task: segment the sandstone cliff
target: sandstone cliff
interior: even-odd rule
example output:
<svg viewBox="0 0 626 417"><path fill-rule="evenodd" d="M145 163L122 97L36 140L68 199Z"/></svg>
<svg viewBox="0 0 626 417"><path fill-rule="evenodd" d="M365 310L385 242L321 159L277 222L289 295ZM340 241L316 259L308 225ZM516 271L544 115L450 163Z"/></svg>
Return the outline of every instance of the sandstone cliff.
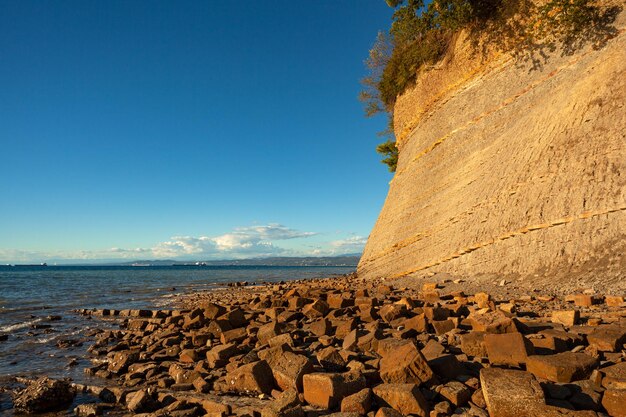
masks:
<svg viewBox="0 0 626 417"><path fill-rule="evenodd" d="M425 276L443 272L458 276L547 279L600 277L608 282L616 282L626 277L626 97L626 14L622 12L614 23L620 33L600 49L584 48L569 56L554 52L537 70L506 55L493 54L482 60L474 56L465 39L458 39L454 52L442 63L420 76L415 87L398 99L394 110L396 133L400 150L398 169L392 181L384 207L370 236L358 268L359 274L365 277Z"/></svg>

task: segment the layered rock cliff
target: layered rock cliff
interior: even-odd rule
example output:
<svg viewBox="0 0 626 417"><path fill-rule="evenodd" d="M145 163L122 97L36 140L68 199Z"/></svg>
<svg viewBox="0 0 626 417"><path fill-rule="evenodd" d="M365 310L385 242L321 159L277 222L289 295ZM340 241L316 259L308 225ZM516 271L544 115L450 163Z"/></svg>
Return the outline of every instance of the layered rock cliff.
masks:
<svg viewBox="0 0 626 417"><path fill-rule="evenodd" d="M415 86L398 98L394 111L394 123L400 151L399 163L382 211L370 236L358 268L360 276L393 278L445 272L456 276L541 277L548 279L601 276L611 281L626 277L626 91L626 15L622 12L614 22L619 34L599 49L584 47L571 55L551 54L538 69L506 55L489 54L485 59L479 59L463 38L459 38L453 52L444 62L420 75Z"/></svg>

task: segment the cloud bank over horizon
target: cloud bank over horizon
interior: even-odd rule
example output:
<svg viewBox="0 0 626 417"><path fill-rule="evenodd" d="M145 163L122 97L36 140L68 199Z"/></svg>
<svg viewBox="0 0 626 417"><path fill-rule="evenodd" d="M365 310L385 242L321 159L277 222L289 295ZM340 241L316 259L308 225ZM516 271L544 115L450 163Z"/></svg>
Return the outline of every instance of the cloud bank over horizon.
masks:
<svg viewBox="0 0 626 417"><path fill-rule="evenodd" d="M143 259L203 260L235 259L280 256L331 256L347 254L362 253L367 238L356 235L325 241L320 233L301 231L287 227L278 223L271 223L264 225L257 225L235 228L230 232L215 236L174 236L167 240L157 243L149 248L128 248L116 247L98 250L62 251L45 251L10 249L0 249L0 263L60 261L132 260ZM313 237L317 238L317 242L309 242Z"/></svg>

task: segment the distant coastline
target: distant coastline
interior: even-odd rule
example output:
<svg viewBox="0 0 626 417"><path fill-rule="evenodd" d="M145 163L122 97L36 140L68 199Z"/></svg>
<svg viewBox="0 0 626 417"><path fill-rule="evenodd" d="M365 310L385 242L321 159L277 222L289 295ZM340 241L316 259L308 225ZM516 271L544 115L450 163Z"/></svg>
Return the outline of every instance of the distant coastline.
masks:
<svg viewBox="0 0 626 417"><path fill-rule="evenodd" d="M346 254L348 255L317 257L275 257L259 258L212 260L174 260L170 259L164 260L135 260L122 262L109 260L88 262L71 262L65 263L61 261L52 261L48 260L48 263L38 263L20 264L18 263L0 264L0 266L7 267L32 267L61 266L65 267L72 266L80 267L93 266L148 267L166 267L170 266L177 267L186 266L190 267L231 266L272 267L357 267L360 258L360 254Z"/></svg>

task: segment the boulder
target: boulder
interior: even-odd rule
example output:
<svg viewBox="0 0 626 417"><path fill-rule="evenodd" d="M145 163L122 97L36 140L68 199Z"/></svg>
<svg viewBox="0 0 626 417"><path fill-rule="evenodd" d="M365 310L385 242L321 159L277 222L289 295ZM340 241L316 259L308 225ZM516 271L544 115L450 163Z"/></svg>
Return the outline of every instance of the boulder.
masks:
<svg viewBox="0 0 626 417"><path fill-rule="evenodd" d="M554 382L565 383L589 378L592 372L598 365L598 360L584 353L564 352L552 355L538 355L530 356L526 363L527 371L539 378L546 379Z"/></svg>
<svg viewBox="0 0 626 417"><path fill-rule="evenodd" d="M317 336L331 335L332 326L331 322L327 319L323 318L312 322L309 328L312 333Z"/></svg>
<svg viewBox="0 0 626 417"><path fill-rule="evenodd" d="M517 366L526 363L527 357L535 352L532 343L529 341L520 333L514 333L488 334L484 335L484 343L490 363L497 365L504 365Z"/></svg>
<svg viewBox="0 0 626 417"><path fill-rule="evenodd" d="M609 389L604 392L602 400L602 404L610 416L617 417L626 417L626 390Z"/></svg>
<svg viewBox="0 0 626 417"><path fill-rule="evenodd" d="M403 415L399 412L389 407L382 407L380 408L379 408L374 417L403 417Z"/></svg>
<svg viewBox="0 0 626 417"><path fill-rule="evenodd" d="M306 316L310 318L320 318L326 316L330 309L328 305L324 300L318 299L312 303L307 305L302 309L302 313Z"/></svg>
<svg viewBox="0 0 626 417"><path fill-rule="evenodd" d="M450 319L445 319L447 320L435 320L431 321L431 325L432 325L436 335L443 335L448 332L454 329L455 329L456 326L454 321Z"/></svg>
<svg viewBox="0 0 626 417"><path fill-rule="evenodd" d="M602 326L596 329L586 336L590 346L595 348L600 351L609 352L614 352L621 348L626 341L626 328L609 324L608 326Z"/></svg>
<svg viewBox="0 0 626 417"><path fill-rule="evenodd" d="M307 357L291 352L285 352L276 363L271 366L272 373L277 384L281 390L285 391L291 388L296 388L298 392L302 392L302 379L305 374L313 372L313 364Z"/></svg>
<svg viewBox="0 0 626 417"><path fill-rule="evenodd" d="M377 386L373 388L373 392L379 406L389 406L403 415L416 415L422 417L427 417L430 411L428 403L420 391L417 384L405 384L386 383Z"/></svg>
<svg viewBox="0 0 626 417"><path fill-rule="evenodd" d="M574 326L579 320L580 315L578 310L571 310L567 311L554 311L552 314L551 321L554 323L561 324L565 326L570 327Z"/></svg>
<svg viewBox="0 0 626 417"><path fill-rule="evenodd" d="M293 388L284 392L274 401L261 410L261 417L305 417L298 394Z"/></svg>
<svg viewBox="0 0 626 417"><path fill-rule="evenodd" d="M583 294L575 294L573 298L574 303L576 306L589 307L593 305L594 301L592 296L591 295Z"/></svg>
<svg viewBox="0 0 626 417"><path fill-rule="evenodd" d="M269 394L274 389L275 383L270 366L266 361L262 360L241 366L225 376L224 380L228 388L224 391L242 393Z"/></svg>
<svg viewBox="0 0 626 417"><path fill-rule="evenodd" d="M442 386L439 391L439 394L455 406L458 407L464 406L470 399L472 395L471 389L464 384L458 381L451 381Z"/></svg>
<svg viewBox="0 0 626 417"><path fill-rule="evenodd" d="M622 296L606 296L605 298L605 302L607 306L612 307L619 307L623 305L624 301L624 297Z"/></svg>
<svg viewBox="0 0 626 417"><path fill-rule="evenodd" d="M424 314L420 314L405 320L401 324L407 329L412 329L419 333L428 332L428 322Z"/></svg>
<svg viewBox="0 0 626 417"><path fill-rule="evenodd" d="M366 415L370 411L372 404L372 398L371 389L367 388L346 397L341 401L341 412L354 412L360 415Z"/></svg>
<svg viewBox="0 0 626 417"><path fill-rule="evenodd" d="M417 348L412 342L406 342L391 350L380 360L380 376L383 381L387 383L412 383L421 384L429 381L433 378L433 373L422 353Z"/></svg>
<svg viewBox="0 0 626 417"><path fill-rule="evenodd" d="M160 405L156 399L154 394L147 390L140 390L127 396L127 407L131 412L136 413L145 413L154 411L160 407Z"/></svg>
<svg viewBox="0 0 626 417"><path fill-rule="evenodd" d="M283 333L285 329L285 324L276 322L271 322L267 324L260 327L257 332L257 338L260 345L263 345L268 343L270 339Z"/></svg>
<svg viewBox="0 0 626 417"><path fill-rule="evenodd" d="M110 360L109 362L108 369L109 371L117 374L122 373L127 370L129 366L139 360L139 351L134 351L128 350L126 351L116 352Z"/></svg>
<svg viewBox="0 0 626 417"><path fill-rule="evenodd" d="M494 368L483 368L480 372L480 379L484 398L490 417L517 417L526 416L528 417L541 415L538 411L544 404L545 399L543 391L539 383L531 373L523 371Z"/></svg>
<svg viewBox="0 0 626 417"><path fill-rule="evenodd" d="M303 382L304 399L308 403L315 406L329 409L333 409L339 406L343 398L353 394L365 388L366 384L365 378L359 373L355 372L347 372L345 373L312 373L304 375Z"/></svg>
<svg viewBox="0 0 626 417"><path fill-rule="evenodd" d="M329 346L317 352L316 357L320 365L325 369L332 372L339 372L344 370L346 365L346 361L342 357L337 349L331 346Z"/></svg>
<svg viewBox="0 0 626 417"><path fill-rule="evenodd" d="M379 316L386 322L388 323L401 317L405 316L407 312L406 306L399 304L385 304L378 312Z"/></svg>
<svg viewBox="0 0 626 417"><path fill-rule="evenodd" d="M621 362L616 364L605 367L600 370L604 376L601 381L602 386L608 389L626 389L626 362Z"/></svg>
<svg viewBox="0 0 626 417"><path fill-rule="evenodd" d="M212 368L224 366L229 358L238 353L238 347L233 343L229 343L227 344L219 345L213 348L209 351L206 354L207 361L210 367Z"/></svg>
<svg viewBox="0 0 626 417"><path fill-rule="evenodd" d="M67 380L55 380L47 377L43 377L32 382L25 388L14 395L13 402L13 407L17 413L39 413L60 410L69 406L72 402L75 396L75 392Z"/></svg>
<svg viewBox="0 0 626 417"><path fill-rule="evenodd" d="M218 320L224 320L228 322L233 329L242 327L248 324L248 320L247 320L243 311L239 307L229 311L218 317Z"/></svg>
<svg viewBox="0 0 626 417"><path fill-rule="evenodd" d="M473 313L468 317L468 321L471 325L474 331L479 331L489 333L503 333L516 332L517 330L513 321L500 311L488 311L490 312L477 313Z"/></svg>
<svg viewBox="0 0 626 417"><path fill-rule="evenodd" d="M487 355L487 351L484 342L485 332L473 331L466 334L461 335L461 349L467 356L486 357Z"/></svg>
<svg viewBox="0 0 626 417"><path fill-rule="evenodd" d="M207 302L200 305L200 308L204 310L203 313L204 317L208 319L213 320L220 316L226 312L226 308L211 302Z"/></svg>

